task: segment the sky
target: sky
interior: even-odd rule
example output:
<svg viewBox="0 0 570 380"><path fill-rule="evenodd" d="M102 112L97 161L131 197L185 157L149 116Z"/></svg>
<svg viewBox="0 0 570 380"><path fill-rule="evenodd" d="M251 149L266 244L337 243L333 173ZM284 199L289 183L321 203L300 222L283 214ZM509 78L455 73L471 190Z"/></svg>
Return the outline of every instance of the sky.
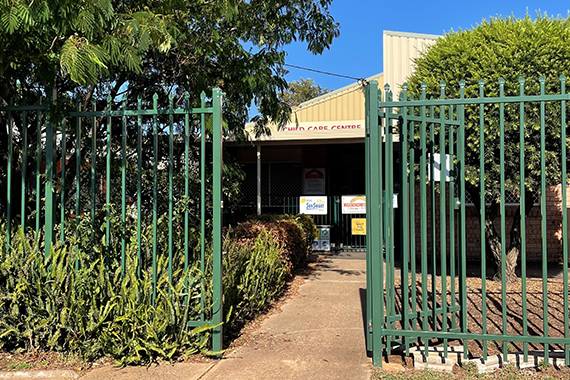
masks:
<svg viewBox="0 0 570 380"><path fill-rule="evenodd" d="M428 1L410 0L406 1L388 0L333 0L330 10L331 14L340 25L340 36L334 40L330 50L325 50L322 55L314 55L306 51L306 45L298 42L285 48L288 53L285 63L358 78L367 78L383 71L382 54L382 35L384 30L432 34L443 34L452 30L472 29L483 19L498 15L506 17L511 15L520 18L528 14L535 19L538 10L550 15L567 17L570 6L570 2L549 0L535 1L516 0ZM299 80L301 78L313 78L315 83L331 91L356 82L351 79L342 78L286 67L289 73L286 77L287 81Z"/></svg>

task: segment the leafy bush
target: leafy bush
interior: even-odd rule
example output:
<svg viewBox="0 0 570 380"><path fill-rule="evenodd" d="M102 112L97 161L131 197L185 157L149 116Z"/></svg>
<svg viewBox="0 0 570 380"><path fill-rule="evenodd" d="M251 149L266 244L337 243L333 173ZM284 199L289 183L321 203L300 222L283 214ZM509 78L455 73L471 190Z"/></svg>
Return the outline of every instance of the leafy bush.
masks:
<svg viewBox="0 0 570 380"><path fill-rule="evenodd" d="M186 271L178 270L174 272L172 285L168 281L168 263L164 257L159 258L157 265L157 287L156 298L153 303L152 274L150 270L141 270L141 277L137 276L136 242L129 242L126 252L127 264L123 275L119 262L101 254L95 254L78 249L78 245L71 243L54 246L49 257L45 257L38 238L31 233L25 236L21 230L13 239L10 249L1 249L0 258L0 350L33 350L42 349L78 353L88 360L103 356L113 357L119 364L145 363L158 359L168 359L208 350L208 331L213 326L204 326L191 330L186 327L189 320L197 319L200 313L200 304L194 300L200 295L202 275L195 265Z"/></svg>
<svg viewBox="0 0 570 380"><path fill-rule="evenodd" d="M254 316L260 311L264 310L270 301L282 292L284 287L288 268L287 264L281 257L281 246L272 239L267 230L261 230L255 239L238 241L227 236L224 243L224 249L226 253L223 260L224 272L223 284L224 288L224 307L228 310L232 310L227 327L231 330L240 325L245 320Z"/></svg>
<svg viewBox="0 0 570 380"><path fill-rule="evenodd" d="M312 243L316 237L317 231L313 221L311 217L303 214L293 215L286 214L280 215L267 214L252 217L250 221L237 226L234 230L234 235L239 238L253 238L262 229L269 229L271 234L276 242L280 242L283 246L283 252L287 260L291 262L293 266L298 266L304 263L305 259L312 249Z"/></svg>

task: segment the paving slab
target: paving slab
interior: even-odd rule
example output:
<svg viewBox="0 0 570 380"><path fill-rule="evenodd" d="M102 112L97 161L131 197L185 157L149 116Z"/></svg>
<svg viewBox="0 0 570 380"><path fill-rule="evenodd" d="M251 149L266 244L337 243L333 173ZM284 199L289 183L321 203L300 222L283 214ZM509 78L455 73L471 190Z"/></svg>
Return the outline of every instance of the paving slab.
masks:
<svg viewBox="0 0 570 380"><path fill-rule="evenodd" d="M299 293L283 305L280 312L269 317L255 334L252 344L233 351L202 377L203 380L226 379L286 379L290 380L303 379L327 380L342 379L369 379L372 372L371 360L366 356L362 302L365 296L365 260L328 257L299 289Z"/></svg>
<svg viewBox="0 0 570 380"><path fill-rule="evenodd" d="M81 380L174 380L198 380L213 367L217 364L215 363L184 363L153 365L149 367L132 367L118 368L107 366L95 369L82 376Z"/></svg>

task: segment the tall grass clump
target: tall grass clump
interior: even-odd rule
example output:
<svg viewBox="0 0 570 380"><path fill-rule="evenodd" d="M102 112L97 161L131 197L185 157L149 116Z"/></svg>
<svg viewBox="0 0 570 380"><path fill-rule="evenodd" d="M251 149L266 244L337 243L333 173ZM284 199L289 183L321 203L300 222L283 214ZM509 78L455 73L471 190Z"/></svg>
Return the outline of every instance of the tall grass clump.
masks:
<svg viewBox="0 0 570 380"><path fill-rule="evenodd" d="M108 247L89 251L82 250L77 239L67 239L64 244L58 242L46 257L39 237L32 231L24 233L21 229L13 236L11 246L6 247L5 228L1 228L0 253L0 350L26 352L40 350L50 350L78 354L89 361L104 356L113 358L120 364L136 364L184 356L199 352L209 352L209 325L193 329L187 328L187 321L198 319L202 310L199 301L203 276L197 263L184 270L182 265L177 265L173 275L173 282L169 282L167 257L161 256L157 259L156 296L154 300L151 268L142 268L138 276L137 248L136 241L129 241L126 247L126 266L123 274L120 259L120 249ZM178 254L175 260L179 263L183 258Z"/></svg>

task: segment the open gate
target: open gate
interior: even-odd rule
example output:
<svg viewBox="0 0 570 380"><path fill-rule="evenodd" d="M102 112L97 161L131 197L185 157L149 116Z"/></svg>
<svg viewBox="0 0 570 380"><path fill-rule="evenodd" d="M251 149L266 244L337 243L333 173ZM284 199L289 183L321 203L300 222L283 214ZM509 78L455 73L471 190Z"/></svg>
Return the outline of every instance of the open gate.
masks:
<svg viewBox="0 0 570 380"><path fill-rule="evenodd" d="M499 96L489 97L484 96L485 82L481 81L469 89L479 97L465 97L465 82L459 82L459 98L446 99L446 83L440 83L440 99L427 99L425 84L415 101L405 83L399 101L394 101L389 85L385 86L384 99L375 80L366 85L366 179L368 227L367 236L367 348L372 354L374 366L382 366L382 355L389 354L395 346L409 354L412 347L427 356L429 345L442 344L443 357L447 357L452 345L460 344L463 359L467 359L475 341L482 349L481 357L486 361L493 345L504 362L514 360L511 356L519 347L521 363L529 361L529 348L543 348L542 360L548 362L553 349L559 348L566 365L570 364L570 324L569 319L567 217L566 127L567 99L564 76L560 78L560 94L545 95L545 79L541 77L539 95L525 95L522 77L515 88L520 92L505 97L504 79L490 85L497 87ZM485 192L491 187L484 174L489 165L494 165L500 176L495 189L500 205L500 238L502 256L501 279L488 284L486 268ZM506 283L506 205L509 191L521 197L516 215L521 220L520 281L513 285ZM542 249L538 253L540 270L534 279L543 283L538 291L527 288L527 235L531 217L535 217ZM480 186L481 218L469 221L476 227L466 231L467 209L475 206L466 204L466 168L475 167L468 173L480 173L475 185ZM545 166L546 160L559 166L558 186L562 214L555 217L552 207L547 214L547 176ZM536 180L540 188L540 213L528 216L524 207L531 164L541 168ZM547 266L551 235L559 236L561 284L559 291L550 280ZM472 255L468 257L467 238L477 235L480 249L477 266ZM546 119L551 130L558 128L547 148L556 153L546 158ZM507 183L505 170L520 171L520 182ZM525 144L540 147L540 155L525 155ZM505 134L519 145L511 145L506 163ZM546 220L559 218L561 228L557 230ZM492 122L498 131L492 137L486 128ZM551 314L552 308L558 308L560 316L555 318ZM466 141L469 145L470 161L466 161ZM537 303L534 310L530 304L531 298ZM491 285L497 290L487 291Z"/></svg>

